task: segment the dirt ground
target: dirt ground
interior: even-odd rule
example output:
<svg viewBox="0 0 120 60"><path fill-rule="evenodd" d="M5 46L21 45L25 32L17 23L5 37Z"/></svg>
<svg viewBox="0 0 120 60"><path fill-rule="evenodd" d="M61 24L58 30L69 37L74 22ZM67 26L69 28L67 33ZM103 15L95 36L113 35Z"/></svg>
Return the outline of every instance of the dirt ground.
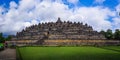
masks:
<svg viewBox="0 0 120 60"><path fill-rule="evenodd" d="M0 60L16 60L16 49L6 48L8 49L6 49L2 51L0 51Z"/></svg>

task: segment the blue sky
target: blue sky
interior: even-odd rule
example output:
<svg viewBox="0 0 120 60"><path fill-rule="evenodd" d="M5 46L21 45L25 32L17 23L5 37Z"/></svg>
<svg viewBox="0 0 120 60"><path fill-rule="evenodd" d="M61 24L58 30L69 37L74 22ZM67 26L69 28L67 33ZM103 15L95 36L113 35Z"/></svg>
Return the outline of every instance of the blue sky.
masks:
<svg viewBox="0 0 120 60"><path fill-rule="evenodd" d="M92 6L99 6L99 5L107 7L111 9L112 10L114 10L117 5L119 4L119 0L106 0L102 3L95 3L95 0L80 0L76 3L78 7L83 6L91 7ZM0 5L4 6L5 8L9 8L10 5L8 4L12 1L13 1L17 3L18 4L20 3L18 2L22 0L2 0L0 1ZM74 4L72 3L70 3L66 0L62 0L64 4L69 5L70 8L74 8ZM54 1L55 0L53 0L53 1Z"/></svg>
<svg viewBox="0 0 120 60"><path fill-rule="evenodd" d="M4 6L5 8L9 8L9 3L12 1L14 1L18 4L20 0L1 0L0 3L0 5Z"/></svg>
<svg viewBox="0 0 120 60"><path fill-rule="evenodd" d="M120 13L120 0L1 0L0 3L0 22L2 22L4 23L0 23L0 32L2 32L8 34L16 34L16 32L19 32L26 27L28 27L34 24L36 24L44 22L48 22L52 21L55 22L59 16L63 21L69 21L67 20L74 22L80 22L87 23L92 26L93 26L94 30L98 30L97 31L110 29L114 30L116 29L120 29L120 18L118 14L119 11Z"/></svg>

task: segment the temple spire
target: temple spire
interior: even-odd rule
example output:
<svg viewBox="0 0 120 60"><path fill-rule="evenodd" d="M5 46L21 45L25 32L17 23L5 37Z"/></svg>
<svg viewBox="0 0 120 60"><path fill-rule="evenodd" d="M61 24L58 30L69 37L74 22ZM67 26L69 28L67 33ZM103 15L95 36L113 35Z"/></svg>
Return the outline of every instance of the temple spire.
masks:
<svg viewBox="0 0 120 60"><path fill-rule="evenodd" d="M61 23L62 22L59 16L57 22L57 23Z"/></svg>

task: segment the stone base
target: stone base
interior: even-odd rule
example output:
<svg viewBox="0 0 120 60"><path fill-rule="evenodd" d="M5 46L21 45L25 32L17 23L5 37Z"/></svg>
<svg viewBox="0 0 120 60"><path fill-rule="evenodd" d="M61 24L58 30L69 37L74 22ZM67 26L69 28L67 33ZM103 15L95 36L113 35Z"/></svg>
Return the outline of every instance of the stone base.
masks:
<svg viewBox="0 0 120 60"><path fill-rule="evenodd" d="M44 40L43 45L48 46L82 46L86 45L95 46L99 46L112 45L120 45L120 41L118 40Z"/></svg>

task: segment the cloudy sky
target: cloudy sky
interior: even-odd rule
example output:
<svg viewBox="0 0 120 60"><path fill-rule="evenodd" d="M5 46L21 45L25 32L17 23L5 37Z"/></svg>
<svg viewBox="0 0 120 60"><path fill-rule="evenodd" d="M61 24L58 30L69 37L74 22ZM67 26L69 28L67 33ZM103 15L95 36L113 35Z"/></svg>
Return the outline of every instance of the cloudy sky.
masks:
<svg viewBox="0 0 120 60"><path fill-rule="evenodd" d="M0 32L2 32L6 34L15 34L15 33L20 31L26 27L30 26L31 25L40 23L45 22L53 21L54 22L56 21L58 17L60 17L62 21L69 21L67 20L74 22L80 22L87 23L92 26L93 26L93 29L98 31L102 30L111 29L113 30L118 29L120 28L120 18L119 14L120 10L120 0L0 0Z"/></svg>

